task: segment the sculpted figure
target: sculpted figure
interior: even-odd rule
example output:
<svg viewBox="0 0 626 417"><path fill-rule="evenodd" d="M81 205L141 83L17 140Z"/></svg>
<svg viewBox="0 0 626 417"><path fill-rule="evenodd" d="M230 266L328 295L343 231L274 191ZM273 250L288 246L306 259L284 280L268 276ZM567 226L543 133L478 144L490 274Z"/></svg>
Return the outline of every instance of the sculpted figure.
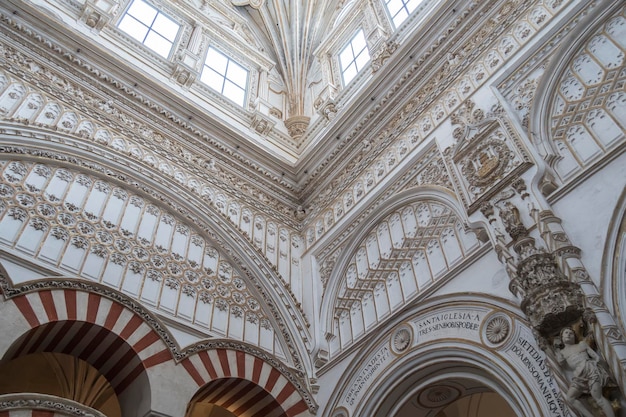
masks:
<svg viewBox="0 0 626 417"><path fill-rule="evenodd" d="M572 328L566 327L561 332L561 340L564 346L560 349L555 349L556 357L561 365L567 364L573 372L573 375L570 387L567 393L567 399L576 411L577 410L582 416L589 417L595 417L584 405L579 399L582 394L590 394L604 413L605 417L616 417L609 401L602 394L602 389L608 379L608 374L599 364L599 357L593 349L584 341L576 342L576 337Z"/></svg>

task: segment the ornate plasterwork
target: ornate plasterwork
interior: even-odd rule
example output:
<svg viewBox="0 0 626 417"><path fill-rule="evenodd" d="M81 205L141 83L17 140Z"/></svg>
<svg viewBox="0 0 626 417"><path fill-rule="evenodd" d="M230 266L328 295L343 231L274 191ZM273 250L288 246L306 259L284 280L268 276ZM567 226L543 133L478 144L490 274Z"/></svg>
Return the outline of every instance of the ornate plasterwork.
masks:
<svg viewBox="0 0 626 417"><path fill-rule="evenodd" d="M450 208L433 201L418 201L398 208L376 224L366 236L351 250L352 254L347 263L342 263L342 271L334 271L332 276L341 279L334 292L327 292L326 297L332 297L332 312L334 320L334 330L342 339L342 347L349 346L364 335L362 331L385 320L430 288L481 246L473 234L465 231L462 224Z"/></svg>
<svg viewBox="0 0 626 417"><path fill-rule="evenodd" d="M378 184L386 178L386 174L396 166L399 158L408 152L407 142L399 142L396 152L389 152L371 168L355 181L353 187L333 201L329 208L315 218L309 217L308 226L305 231L306 247L311 247L331 230L334 224L354 210L358 202L365 198L366 194L376 189ZM366 212L361 215L336 239L331 242L320 253L321 260L348 237L362 221L374 211L383 205L386 200L399 192L422 186L430 186L451 192L454 188L451 182L442 157L436 148L431 147L411 168L386 189L385 194L369 204Z"/></svg>
<svg viewBox="0 0 626 417"><path fill-rule="evenodd" d="M479 24L469 9L457 10L458 17L425 52L415 57L415 61L400 82L392 87L377 103L372 110L359 119L358 125L348 133L342 136L342 145L320 164L311 177L312 181L306 188L321 188L324 178L315 174L331 165L331 161L336 155L348 153L348 147L361 147L354 158L356 169L345 167L334 175L338 184L352 184L355 178L373 165L372 161L381 157L390 144L401 139L411 127L420 130L424 138L439 125L468 97L489 79L491 74L496 72L525 44L529 42L538 31L549 23L563 5L557 1L534 6L529 2L508 2L492 8L494 17L485 24ZM344 187L327 184L319 193L307 193L317 197L309 203L313 207L330 207L330 201L345 191ZM470 41L455 48L449 46L461 41L456 37L465 31L458 28L476 27L481 29ZM400 100L407 101L390 122L385 121L384 107ZM449 55L450 49L457 49L456 54ZM369 126L384 126L368 131ZM398 95L399 90L404 92L402 96Z"/></svg>
<svg viewBox="0 0 626 417"><path fill-rule="evenodd" d="M33 125L43 128L66 132L68 136L64 143L79 147L88 142L91 151L119 153L145 166L145 170L158 171L159 175L153 175L154 180L164 183L164 176L185 187L209 203L241 229L242 234L246 235L267 257L287 279L291 276L290 271L298 268L299 259L298 236L294 231L295 223L292 213L287 213L289 206L281 205L281 212L272 211L272 200L268 194L259 192L227 171L214 159L196 156L175 141L163 135L159 131L139 122L134 121L115 103L90 94L81 88L71 84L46 67L40 67L18 53L12 59L22 58L34 66L28 77L40 76L40 80L27 83L14 79L8 73L0 72L0 116L22 125ZM63 101L54 99L51 95L57 93L55 86L63 91L64 102L70 101L66 96L82 99L82 104L72 103L82 110L67 106ZM255 201L239 192L238 187L255 194ZM130 125L130 128L115 125L115 121ZM106 114L106 118L100 115L89 117L92 112ZM174 154L180 156L181 160L171 160ZM282 221L277 224L271 218L278 218ZM32 88L32 84L37 85L37 90ZM260 199L265 204L257 204Z"/></svg>
<svg viewBox="0 0 626 417"><path fill-rule="evenodd" d="M458 193L470 213L474 211L511 181L516 176L525 171L530 165L530 154L522 147L521 139L507 120L501 107L497 107L485 116L481 109L475 109L473 101L469 100L452 117L453 126L458 125L452 133L457 143L444 151L449 165L454 167L452 176Z"/></svg>
<svg viewBox="0 0 626 417"><path fill-rule="evenodd" d="M255 290L248 288L247 281L229 261L221 250L171 213L111 183L66 169L47 165L16 161L0 161L2 171L0 223L4 232L0 232L0 240L15 250L33 255L38 260L70 273L111 286L153 306L163 314L176 316L191 321L195 327L204 328L214 334L225 332L228 337L239 338L228 329L230 321L240 319L248 326L269 331L273 328L263 302ZM218 316L225 325L220 331L211 318ZM50 252L60 245L63 249Z"/></svg>
<svg viewBox="0 0 626 417"><path fill-rule="evenodd" d="M565 182L603 157L623 141L626 128L626 94L623 89L626 84L626 43L622 36L626 27L626 8L622 8L619 12L589 38L587 42L571 60L560 76L550 110L549 137L558 160L553 165L562 182Z"/></svg>
<svg viewBox="0 0 626 417"><path fill-rule="evenodd" d="M399 355L405 353L413 343L413 329L409 324L405 324L400 326L395 330L391 336L390 341L392 350L395 354Z"/></svg>
<svg viewBox="0 0 626 417"><path fill-rule="evenodd" d="M418 403L423 407L429 409L441 409L458 399L461 395L461 391L456 386L441 384L429 386L420 392L417 397Z"/></svg>
<svg viewBox="0 0 626 417"><path fill-rule="evenodd" d="M283 314L280 310L285 306L288 311L293 308L286 305L294 302L291 294L280 298L287 304L281 303L280 307L273 299L267 285L271 285L278 294L289 293L283 284L276 281L275 273L259 258L259 254L243 241L238 233L233 233L228 228L224 228L218 233L209 226L206 221L179 204L169 199L144 183L138 183L133 179L120 172L113 171L90 161L85 161L79 158L51 152L11 146L1 146L0 151L4 154L28 155L32 158L55 160L57 164L70 164L112 179L122 184L129 189L137 189L153 201L158 201L169 207L176 216L180 216L200 231L203 236L212 241L214 247L219 247L232 264L245 279L247 284L254 288L259 297L266 301L267 310L271 315L271 319L275 324L276 334L282 337L296 369L302 370L303 366L299 352L303 347L298 348L293 342L292 327L284 322ZM296 309L287 313L293 322L299 333L299 337L305 344L309 338L307 329L308 324L302 316L301 307L293 305ZM220 224L220 217L210 219L216 224ZM232 242L237 242L238 251L233 250ZM11 217L5 212L4 217L19 221ZM252 270L257 269L262 272L262 276ZM211 217L211 213L204 213L205 216ZM243 256L250 261L244 261ZM59 237L66 236L59 233ZM253 265L246 263L252 261ZM82 212L82 207L77 209Z"/></svg>
<svg viewBox="0 0 626 417"><path fill-rule="evenodd" d="M35 43L28 45L37 56L30 56L6 43L2 47L1 52L5 60L4 67L7 73L17 76L21 82L48 96L63 111L71 110L78 116L77 121L90 121L94 134L103 128L108 134L107 138L124 137L122 150L129 153L140 161L153 165L171 164L169 171L183 172L187 181L195 177L196 182L208 182L251 206L268 207L265 216L285 216L281 221L295 226L291 214L296 205L291 184L279 175L265 171L262 166L245 158L233 147L229 147L197 128L187 117L171 113L130 87L98 69L92 67L76 54L67 51L6 16L1 16L2 23ZM107 84L109 96L103 98L101 93L92 93L94 79ZM189 142L200 148L200 152L181 144L180 135L186 135ZM54 68L60 64L66 73L71 73L73 77L58 74ZM256 179L263 182L262 186L252 183L252 171L261 175ZM53 121L38 120L28 120L43 125L54 125ZM246 177L241 175L241 168L233 169L234 165L247 167ZM61 56L73 66L57 62ZM206 177L206 170L210 167L214 173ZM63 130L73 132L74 125ZM143 107L151 108L152 112L144 112ZM86 135L86 139L96 139L91 135ZM258 196L262 197L262 204L258 204Z"/></svg>
<svg viewBox="0 0 626 417"><path fill-rule="evenodd" d="M501 345L506 342L511 333L513 328L511 318L507 315L503 313L497 313L485 320L483 332L484 337L489 345L496 346Z"/></svg>
<svg viewBox="0 0 626 417"><path fill-rule="evenodd" d="M372 58L371 63L372 71L375 72L381 69L385 63L391 56L399 46L396 42L389 41L384 44L382 48L380 48Z"/></svg>

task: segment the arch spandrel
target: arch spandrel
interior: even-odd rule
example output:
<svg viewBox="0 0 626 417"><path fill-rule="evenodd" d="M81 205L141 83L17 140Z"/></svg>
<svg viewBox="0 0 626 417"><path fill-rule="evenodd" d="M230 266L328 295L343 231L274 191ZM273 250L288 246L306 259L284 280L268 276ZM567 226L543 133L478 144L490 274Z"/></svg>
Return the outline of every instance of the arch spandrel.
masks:
<svg viewBox="0 0 626 417"><path fill-rule="evenodd" d="M281 302L273 301L273 286L258 278L259 260L242 261L239 249L229 251L219 231L203 229L154 199L131 191L128 186L94 174L44 162L13 159L0 162L2 173L0 212L0 242L8 251L20 257L28 257L61 275L77 276L119 290L164 316L175 317L209 336L230 338L253 344L301 368L302 361L294 346L288 327L279 325L282 320Z"/></svg>
<svg viewBox="0 0 626 417"><path fill-rule="evenodd" d="M327 325L326 333L333 336L330 343L331 357L361 339L367 330L379 325L412 301L429 290L435 288L461 264L482 247L475 234L468 230L457 209L458 204L442 192L423 189L421 194L415 190L403 193L394 204L389 204L392 208L369 222L370 226L348 243L334 269L324 296L321 320Z"/></svg>

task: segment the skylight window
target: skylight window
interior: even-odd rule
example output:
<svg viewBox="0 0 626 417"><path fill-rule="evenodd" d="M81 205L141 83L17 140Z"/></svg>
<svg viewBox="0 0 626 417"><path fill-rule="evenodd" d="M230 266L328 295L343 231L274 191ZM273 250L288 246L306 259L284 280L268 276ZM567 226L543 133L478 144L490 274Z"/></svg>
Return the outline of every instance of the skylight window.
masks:
<svg viewBox="0 0 626 417"><path fill-rule="evenodd" d="M396 28L400 26L417 7L423 0L384 0L388 11Z"/></svg>
<svg viewBox="0 0 626 417"><path fill-rule="evenodd" d="M339 57L344 85L347 85L369 61L370 57L364 35L362 30L359 30L345 48L340 52Z"/></svg>
<svg viewBox="0 0 626 417"><path fill-rule="evenodd" d="M180 25L144 1L142 0L134 0L121 20L118 27L135 39L165 58L167 58L169 54L180 27Z"/></svg>
<svg viewBox="0 0 626 417"><path fill-rule="evenodd" d="M240 65L212 47L209 47L203 70L200 79L210 87L231 100L242 106L244 105L247 87L248 77L248 71Z"/></svg>

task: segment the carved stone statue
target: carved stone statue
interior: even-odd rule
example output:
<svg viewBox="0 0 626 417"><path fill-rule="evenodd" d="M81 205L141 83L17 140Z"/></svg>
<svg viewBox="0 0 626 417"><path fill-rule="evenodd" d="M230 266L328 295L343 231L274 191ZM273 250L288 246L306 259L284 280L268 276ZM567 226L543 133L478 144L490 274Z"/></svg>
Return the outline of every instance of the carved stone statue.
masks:
<svg viewBox="0 0 626 417"><path fill-rule="evenodd" d="M511 203L507 201L500 206L500 217L506 230L514 241L521 237L527 235L527 230L524 226L521 220L519 211L516 206Z"/></svg>
<svg viewBox="0 0 626 417"><path fill-rule="evenodd" d="M556 358L561 365L567 364L573 372L571 384L567 393L567 399L574 409L580 413L583 417L597 417L587 409L580 399L583 394L590 394L602 411L606 417L615 417L613 409L609 400L604 397L601 390L608 380L608 374L599 364L599 357L595 351L584 341L576 342L576 336L574 330L569 327L565 327L561 332L560 338L563 346L555 349Z"/></svg>

